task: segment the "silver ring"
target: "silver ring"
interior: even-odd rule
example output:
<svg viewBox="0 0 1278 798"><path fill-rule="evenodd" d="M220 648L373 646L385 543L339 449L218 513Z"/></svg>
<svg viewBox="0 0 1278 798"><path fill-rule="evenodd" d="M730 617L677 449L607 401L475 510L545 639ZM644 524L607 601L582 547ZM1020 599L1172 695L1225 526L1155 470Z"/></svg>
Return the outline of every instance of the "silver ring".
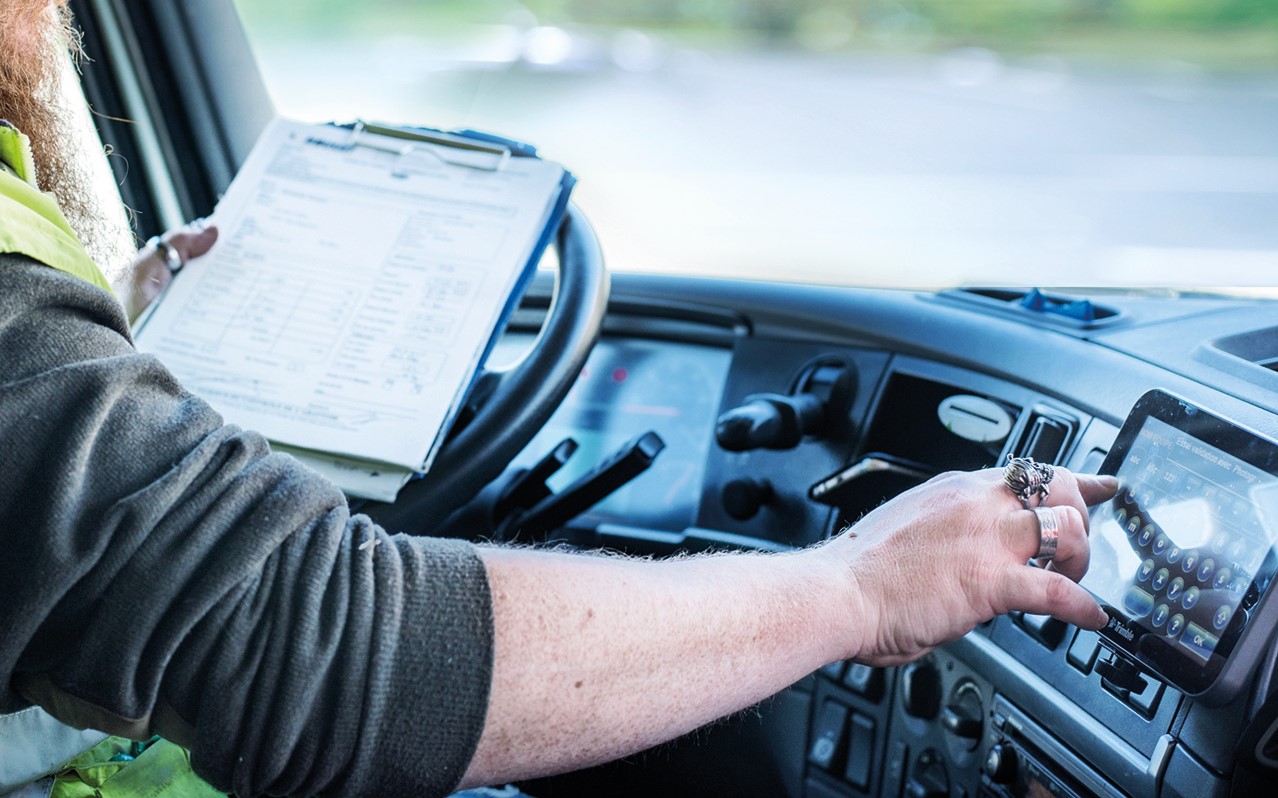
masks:
<svg viewBox="0 0 1278 798"><path fill-rule="evenodd" d="M1054 470L1051 465L1039 463L1028 457L1009 457L1003 475L1004 482L1026 509L1030 509L1030 499L1037 495L1040 507L1050 495L1049 485L1054 477Z"/></svg>
<svg viewBox="0 0 1278 798"><path fill-rule="evenodd" d="M159 236L153 236L147 242L147 247L152 247L162 259L170 273L175 274L184 267L185 262L180 252L174 247Z"/></svg>
<svg viewBox="0 0 1278 798"><path fill-rule="evenodd" d="M1040 533L1039 549L1034 558L1049 561L1053 559L1057 552L1059 537L1059 527L1057 517L1053 509L1041 506L1033 509L1038 521Z"/></svg>

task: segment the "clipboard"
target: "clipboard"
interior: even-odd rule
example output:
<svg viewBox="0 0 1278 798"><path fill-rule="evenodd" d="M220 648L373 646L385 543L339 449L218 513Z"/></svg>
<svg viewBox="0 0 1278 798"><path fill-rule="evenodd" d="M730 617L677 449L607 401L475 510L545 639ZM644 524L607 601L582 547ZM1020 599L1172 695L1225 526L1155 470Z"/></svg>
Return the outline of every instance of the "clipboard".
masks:
<svg viewBox="0 0 1278 798"><path fill-rule="evenodd" d="M457 413L470 396L495 345L565 216L576 178L558 163L542 162L533 146L482 133L357 123L317 125L278 119L265 133L218 208L227 213L225 254L178 275L137 333L140 347L159 355L174 372L233 422L259 429L278 447L333 466L324 471L351 495L390 501L408 478L426 471ZM313 330L321 313L334 314L329 338L290 336L279 348L260 331L268 326L272 335L295 315L277 310L297 290L337 296L317 310L307 305L305 322ZM337 310L346 263L376 270L386 263L402 282L382 282L376 300L363 293ZM253 299L269 293L272 306L223 299L236 279L227 271L274 257L268 277L250 279ZM466 222L489 205L520 210L509 218L519 232L511 238L479 234ZM446 303L439 323L412 314L412 307L385 300L406 291L440 291L436 303ZM479 247L470 260L482 273L492 256L499 282L442 289L424 288L434 278L451 287L464 282L468 247ZM349 341L375 348L373 374L340 369ZM469 343L450 350L440 343L458 325L469 327ZM384 379L352 401L337 382L369 384ZM365 147L395 156L359 157L347 166L341 155ZM413 233L399 233L399 211L405 207L405 219L426 219ZM434 391L430 413L417 413L420 391ZM484 309L476 318L483 337L457 302ZM392 434L402 419L419 416L410 433ZM300 206L330 207L314 220ZM360 316L361 302L376 304L376 316ZM352 176L371 164L384 170L363 178ZM369 325L352 334L348 320L373 320ZM387 246L370 248L359 243L370 235ZM320 231L321 250L311 249L312 228ZM540 197L540 205L525 205L527 192ZM349 195L352 211L334 210ZM489 174L465 179L466 168ZM209 279L215 282L212 294L201 293ZM483 185L509 186L486 194ZM514 159L538 161L515 167ZM241 309L253 314L240 324ZM289 185L309 180L304 190Z"/></svg>
<svg viewBox="0 0 1278 798"><path fill-rule="evenodd" d="M427 151L445 163L487 171L501 171L511 158L539 158L538 149L531 144L471 129L448 131L422 126L401 126L356 120L349 123L333 125L350 131L349 147L367 147L396 153L400 159L411 158L415 153ZM464 405L483 372L487 360L533 278L537 267L558 231L566 215L577 178L565 168L559 197L523 271L510 294L501 312L496 330L481 357L479 369L461 397ZM402 141L402 145L385 143L365 134ZM486 161L461 156L457 153L487 157Z"/></svg>

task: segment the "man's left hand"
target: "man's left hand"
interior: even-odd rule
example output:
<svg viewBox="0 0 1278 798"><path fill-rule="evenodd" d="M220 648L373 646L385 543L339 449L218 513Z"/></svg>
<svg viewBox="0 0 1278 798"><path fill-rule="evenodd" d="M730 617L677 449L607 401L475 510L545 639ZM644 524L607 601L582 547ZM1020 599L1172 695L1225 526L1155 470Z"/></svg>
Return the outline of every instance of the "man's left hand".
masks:
<svg viewBox="0 0 1278 798"><path fill-rule="evenodd" d="M116 292L132 323L159 295L170 282L174 272L162 247L147 246L133 259L127 273L115 286ZM218 228L199 221L161 235L159 239L177 255L177 263L182 265L208 252L217 240Z"/></svg>

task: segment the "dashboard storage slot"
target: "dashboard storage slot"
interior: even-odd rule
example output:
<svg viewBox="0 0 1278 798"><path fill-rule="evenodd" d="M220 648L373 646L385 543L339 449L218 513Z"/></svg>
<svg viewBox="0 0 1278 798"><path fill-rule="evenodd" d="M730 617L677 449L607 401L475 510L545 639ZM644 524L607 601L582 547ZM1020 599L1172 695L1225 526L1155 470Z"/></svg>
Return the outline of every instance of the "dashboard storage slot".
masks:
<svg viewBox="0 0 1278 798"><path fill-rule="evenodd" d="M878 400L862 451L866 452L859 461L816 482L809 491L812 499L839 508L841 524L853 522L866 512L944 470L971 470L995 465L1013 430L1021 408L994 397L980 395L956 386L898 372L891 377Z"/></svg>
<svg viewBox="0 0 1278 798"><path fill-rule="evenodd" d="M970 403L969 397L982 399L991 408L986 413L1001 411L1014 419L1019 413L1019 408L993 397L975 395L971 392L955 386L899 373L892 376L878 404L873 423L866 438L864 450L883 452L927 465L935 471L948 469L967 470L988 467L995 464L1011 429L1010 425L1000 436L979 440L957 434L946 426L939 411L943 404L953 405L956 397L962 397Z"/></svg>
<svg viewBox="0 0 1278 798"><path fill-rule="evenodd" d="M1012 450L1019 456L1031 457L1039 462L1050 463L1062 463L1064 455L1078 426L1078 421L1070 416L1041 407L1035 407L1032 411L1019 444Z"/></svg>
<svg viewBox="0 0 1278 798"><path fill-rule="evenodd" d="M1027 290L987 288L968 288L944 292L941 296L975 305L999 312L1038 319L1062 326L1085 330L1111 324L1120 320L1123 314L1120 310L1094 302L1089 299L1045 292L1036 288Z"/></svg>
<svg viewBox="0 0 1278 798"><path fill-rule="evenodd" d="M1224 353L1272 371L1278 371L1278 326L1219 338L1211 343L1214 348Z"/></svg>

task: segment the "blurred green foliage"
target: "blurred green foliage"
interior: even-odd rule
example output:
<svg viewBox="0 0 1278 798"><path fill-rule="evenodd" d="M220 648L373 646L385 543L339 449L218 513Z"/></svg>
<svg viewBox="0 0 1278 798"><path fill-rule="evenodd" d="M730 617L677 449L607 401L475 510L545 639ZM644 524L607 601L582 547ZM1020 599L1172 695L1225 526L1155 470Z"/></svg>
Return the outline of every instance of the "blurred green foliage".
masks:
<svg viewBox="0 0 1278 798"><path fill-rule="evenodd" d="M1278 0L643 0L362 0L236 0L251 28L269 28L303 35L413 33L418 35L443 34L455 27L478 24L626 26L676 35L711 37L724 42L762 40L820 50L861 49L914 50L967 45L989 46L1011 51L1034 52L1048 45L1059 51L1119 57L1175 56L1185 54L1249 62L1278 63Z"/></svg>

